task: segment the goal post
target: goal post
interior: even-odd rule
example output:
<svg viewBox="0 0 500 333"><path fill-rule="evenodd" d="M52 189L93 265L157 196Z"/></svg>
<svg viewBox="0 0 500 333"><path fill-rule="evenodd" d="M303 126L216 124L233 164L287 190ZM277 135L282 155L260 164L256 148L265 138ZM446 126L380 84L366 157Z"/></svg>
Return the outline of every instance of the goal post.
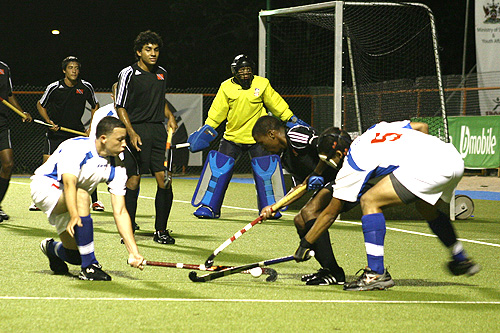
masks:
<svg viewBox="0 0 500 333"><path fill-rule="evenodd" d="M431 133L448 142L448 130L436 32L432 11L425 5L418 3L362 2L330 1L317 4L263 11L259 12L259 74L269 78L277 91L291 98L294 112L309 121L319 130L334 125L352 132L362 132L378 121L393 121L407 119L416 119L429 123Z"/></svg>
<svg viewBox="0 0 500 333"><path fill-rule="evenodd" d="M436 30L433 13L426 5L419 3L329 1L322 3L263 11L259 12L259 75L269 78L273 86L287 101L295 114L311 124L320 132L331 126L340 127L355 135L363 132L372 125L381 121L412 120L426 122L429 126L429 133L449 143L448 128ZM450 218L455 218L454 199L450 206Z"/></svg>

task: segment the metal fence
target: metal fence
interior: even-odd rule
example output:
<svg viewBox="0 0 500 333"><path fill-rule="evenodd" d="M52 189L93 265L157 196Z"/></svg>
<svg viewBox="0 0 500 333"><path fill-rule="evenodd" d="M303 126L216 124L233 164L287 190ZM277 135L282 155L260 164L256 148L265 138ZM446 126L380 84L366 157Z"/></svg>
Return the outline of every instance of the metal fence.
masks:
<svg viewBox="0 0 500 333"><path fill-rule="evenodd" d="M298 117L309 123L319 131L331 126L333 122L333 95L324 94L324 87L297 88L281 87L274 87L284 98ZM42 162L42 154L46 131L46 127L33 123L22 123L19 116L12 112L9 116L11 132L11 138L14 149L15 164L14 173L19 174L31 174ZM477 81L476 76L469 78L464 83L460 75L452 75L444 76L445 95L447 112L448 116L480 115L478 91L482 89L487 90L500 90L500 86L495 86L494 82L500 82L500 72L491 74L491 86L487 88L477 88ZM15 95L23 109L28 112L35 118L41 119L35 106L46 87L19 86L14 88ZM167 93L178 93L203 94L203 118L205 120L218 88L190 88L188 89L170 89ZM179 174L197 174L201 173L201 167L189 167L185 164L186 159L176 158L174 153L174 173ZM242 155L235 165L234 173L243 174L251 173L250 161L248 155ZM217 138L204 153L204 159L209 150L218 148L219 143L226 125L222 124L217 130L219 134ZM95 89L100 92L106 92L110 89ZM407 92L415 97L415 90ZM187 136L179 139L186 140Z"/></svg>

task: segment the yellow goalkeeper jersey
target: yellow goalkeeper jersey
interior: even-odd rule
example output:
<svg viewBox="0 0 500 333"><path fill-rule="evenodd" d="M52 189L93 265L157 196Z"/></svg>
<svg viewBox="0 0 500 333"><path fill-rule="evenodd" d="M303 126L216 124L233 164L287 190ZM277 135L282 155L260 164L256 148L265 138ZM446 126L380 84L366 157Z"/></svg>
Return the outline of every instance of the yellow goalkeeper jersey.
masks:
<svg viewBox="0 0 500 333"><path fill-rule="evenodd" d="M229 141L244 144L255 144L255 141L252 136L252 130L257 120L261 117L267 114L267 110L283 121L287 121L293 114L288 105L285 101L271 86L268 79L258 76L254 76L250 89L243 90L240 85L233 82L232 78L222 82L208 113L208 117L204 123L216 129L227 118L226 129L224 133L224 138Z"/></svg>

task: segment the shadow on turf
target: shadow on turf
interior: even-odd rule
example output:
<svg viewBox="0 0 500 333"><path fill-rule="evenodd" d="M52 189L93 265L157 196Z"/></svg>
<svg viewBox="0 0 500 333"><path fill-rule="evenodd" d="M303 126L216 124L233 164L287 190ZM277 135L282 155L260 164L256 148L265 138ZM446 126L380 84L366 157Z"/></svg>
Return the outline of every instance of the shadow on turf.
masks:
<svg viewBox="0 0 500 333"><path fill-rule="evenodd" d="M394 279L396 286L417 287L431 287L454 286L459 286L472 287L476 286L475 284L463 283L456 282L452 281L433 281L425 279ZM306 273L302 274L279 274L280 279L296 280L300 280L302 276L310 273ZM355 278L355 276L346 276L346 281L353 281Z"/></svg>

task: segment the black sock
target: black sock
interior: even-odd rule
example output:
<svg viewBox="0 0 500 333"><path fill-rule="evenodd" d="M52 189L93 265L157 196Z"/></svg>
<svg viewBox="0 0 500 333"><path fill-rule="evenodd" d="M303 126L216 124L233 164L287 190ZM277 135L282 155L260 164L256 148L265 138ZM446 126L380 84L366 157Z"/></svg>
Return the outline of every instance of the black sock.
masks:
<svg viewBox="0 0 500 333"><path fill-rule="evenodd" d="M98 201L97 189L95 189L93 193L92 192L91 197L92 203L94 203Z"/></svg>
<svg viewBox="0 0 500 333"><path fill-rule="evenodd" d="M448 216L442 212L439 212L439 216L435 220L427 221L430 228L433 232L441 241L446 247L450 247L457 242L456 234L450 220Z"/></svg>
<svg viewBox="0 0 500 333"><path fill-rule="evenodd" d="M316 242L312 245L311 249L315 251L315 258L320 264L324 268L328 268L334 275L342 270L337 263L334 255L328 230L320 236ZM313 219L305 223L306 229L305 227L306 232L310 230L317 219Z"/></svg>
<svg viewBox="0 0 500 333"><path fill-rule="evenodd" d="M173 192L171 187L167 189L167 188L163 189L157 186L157 190L155 198L155 208L156 212L155 223L155 231L162 231L166 230L168 220L172 205L173 199Z"/></svg>
<svg viewBox="0 0 500 333"><path fill-rule="evenodd" d="M4 198L10 183L10 179L7 179L0 177L0 203L2 202L3 198Z"/></svg>
<svg viewBox="0 0 500 333"><path fill-rule="evenodd" d="M136 212L137 208L137 204L139 189L133 190L126 188L125 201L126 208L130 216L132 222L132 226L136 225L135 220Z"/></svg>

